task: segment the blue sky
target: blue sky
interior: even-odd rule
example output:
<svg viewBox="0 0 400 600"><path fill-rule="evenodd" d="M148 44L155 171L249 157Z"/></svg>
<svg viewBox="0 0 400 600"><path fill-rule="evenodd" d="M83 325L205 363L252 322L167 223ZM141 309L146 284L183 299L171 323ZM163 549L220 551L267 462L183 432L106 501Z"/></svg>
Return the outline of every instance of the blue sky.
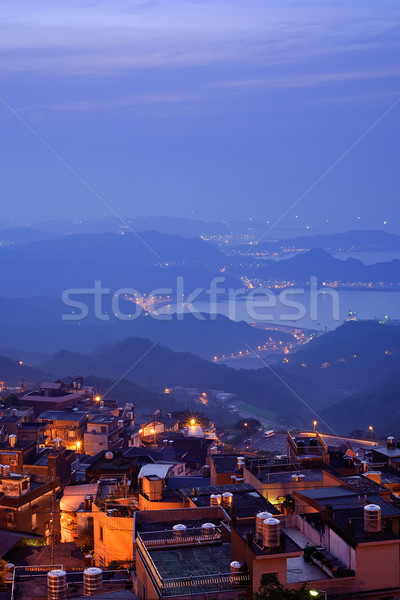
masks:
<svg viewBox="0 0 400 600"><path fill-rule="evenodd" d="M120 214L128 216L165 214L213 219L246 219L250 217L267 221L277 219L326 169L400 97L400 6L397 1L377 1L199 0L87 2L4 0L1 7L0 36L0 96ZM384 227L399 234L399 136L400 106L396 108L286 218L281 227L319 232L356 227ZM109 215L105 208L4 105L0 103L2 221L29 223L52 219L95 219Z"/></svg>

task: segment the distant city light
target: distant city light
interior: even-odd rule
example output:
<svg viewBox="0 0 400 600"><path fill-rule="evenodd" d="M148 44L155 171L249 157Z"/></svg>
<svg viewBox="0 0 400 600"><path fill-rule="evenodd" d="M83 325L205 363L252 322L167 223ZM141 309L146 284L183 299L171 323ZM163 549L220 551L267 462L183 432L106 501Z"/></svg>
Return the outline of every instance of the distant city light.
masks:
<svg viewBox="0 0 400 600"><path fill-rule="evenodd" d="M94 399L96 402L100 402L101 401L101 397L100 395L96 395Z"/></svg>

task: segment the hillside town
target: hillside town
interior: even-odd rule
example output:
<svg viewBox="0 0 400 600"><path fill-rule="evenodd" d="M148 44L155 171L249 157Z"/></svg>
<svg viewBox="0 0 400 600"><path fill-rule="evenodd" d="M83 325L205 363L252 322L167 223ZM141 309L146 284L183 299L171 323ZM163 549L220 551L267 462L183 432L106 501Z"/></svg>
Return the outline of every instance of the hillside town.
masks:
<svg viewBox="0 0 400 600"><path fill-rule="evenodd" d="M5 401L0 411L0 544L3 594L5 598L60 599L90 597L104 600L114 598L156 600L163 598L249 598L264 587L298 591L299 597L390 599L400 594L400 442L389 436L387 440L344 438L319 432L316 421L309 430L281 432L259 428L251 439L260 437L269 443L270 450L242 446L241 452L225 441L226 432L200 415L166 413L167 408L148 415L136 414L134 400L121 406L117 399L102 398L79 377L70 377L43 383L36 389L22 391L14 398L15 406ZM282 447L278 455L272 449Z"/></svg>

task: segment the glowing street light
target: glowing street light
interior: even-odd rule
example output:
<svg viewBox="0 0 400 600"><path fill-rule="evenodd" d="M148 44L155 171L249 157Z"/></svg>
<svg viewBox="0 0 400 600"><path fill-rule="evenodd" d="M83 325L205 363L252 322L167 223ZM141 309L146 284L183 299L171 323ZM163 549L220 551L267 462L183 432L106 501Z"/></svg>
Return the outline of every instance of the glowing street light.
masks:
<svg viewBox="0 0 400 600"><path fill-rule="evenodd" d="M193 417L190 421L190 425L193 426L197 425L196 424L196 421Z"/></svg>
<svg viewBox="0 0 400 600"><path fill-rule="evenodd" d="M316 430L317 422L315 419L313 422L313 424L314 432Z"/></svg>
<svg viewBox="0 0 400 600"><path fill-rule="evenodd" d="M100 402L101 401L101 397L100 395L96 395L94 399L96 402Z"/></svg>
<svg viewBox="0 0 400 600"><path fill-rule="evenodd" d="M76 443L76 451L78 451L79 452L81 448L81 441L78 440Z"/></svg>
<svg viewBox="0 0 400 600"><path fill-rule="evenodd" d="M324 599L325 600L327 599L327 593L325 590L309 589L308 592L311 598L318 598L323 597Z"/></svg>

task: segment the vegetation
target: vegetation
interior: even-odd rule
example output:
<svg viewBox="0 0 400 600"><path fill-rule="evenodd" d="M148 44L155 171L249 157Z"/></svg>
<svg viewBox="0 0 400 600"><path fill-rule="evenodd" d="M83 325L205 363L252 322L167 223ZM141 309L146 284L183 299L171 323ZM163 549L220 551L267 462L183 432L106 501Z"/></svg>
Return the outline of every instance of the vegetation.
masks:
<svg viewBox="0 0 400 600"><path fill-rule="evenodd" d="M83 553L91 553L94 548L94 538L93 529L87 528L81 532L78 536L77 545L81 549Z"/></svg>
<svg viewBox="0 0 400 600"><path fill-rule="evenodd" d="M7 567L6 569L7 562L2 559L0 559L0 591L5 591L3 590L7 589L5 582L6 577L7 573Z"/></svg>
<svg viewBox="0 0 400 600"><path fill-rule="evenodd" d="M310 600L310 594L305 583L301 587L292 590L285 587L279 582L275 575L268 575L268 583L262 584L257 592L253 594L253 600Z"/></svg>
<svg viewBox="0 0 400 600"><path fill-rule="evenodd" d="M245 418L238 420L236 424L235 423L235 428L244 432L251 434L256 432L261 425L260 421L254 418L250 418L244 419Z"/></svg>

